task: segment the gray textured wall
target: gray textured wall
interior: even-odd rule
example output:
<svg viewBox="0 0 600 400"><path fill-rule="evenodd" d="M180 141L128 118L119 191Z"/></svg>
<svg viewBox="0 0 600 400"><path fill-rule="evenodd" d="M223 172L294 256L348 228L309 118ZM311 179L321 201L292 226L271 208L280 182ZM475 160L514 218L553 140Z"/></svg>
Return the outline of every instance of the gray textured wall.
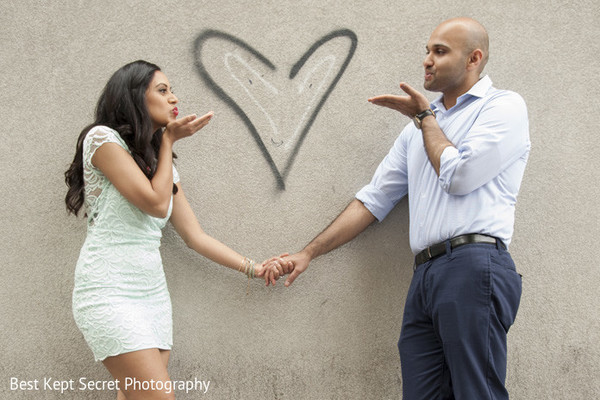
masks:
<svg viewBox="0 0 600 400"><path fill-rule="evenodd" d="M407 120L397 114L368 104L367 97L396 90L401 79L420 87L425 44L433 27L448 17L467 15L480 20L490 31L492 47L487 71L497 87L515 90L526 99L530 114L532 151L517 207L516 229L511 251L525 282L518 319L509 335L508 387L515 399L591 399L600 397L599 250L599 171L597 113L599 93L600 11L596 0L534 2L508 1L355 2L329 1L71 1L3 0L0 15L1 193L0 390L4 399L113 399L109 391L10 391L10 379L109 380L108 372L93 357L72 319L70 300L74 267L85 233L84 221L65 215L63 172L71 160L78 131L90 121L97 96L113 70L140 57L161 65L175 88L183 113L215 111L216 117L198 136L175 145L183 184L204 229L249 257L262 259L278 251L297 251L336 215L369 179ZM173 380L210 379L208 394L178 392L180 399L389 399L401 397L397 344L404 301L413 270L408 242L408 208L403 200L383 223L374 225L355 241L315 261L291 288L264 289L256 280L247 296L244 276L211 263L187 249L171 227L165 229L162 252L174 309L174 349L169 369ZM356 34L357 50L315 119L310 117L350 51L351 40L344 36L321 45L293 80L288 77L290 69L314 43L341 28ZM198 62L251 120L286 187L278 188L275 171L261 152L247 125L199 74ZM244 41L274 63L274 72L229 40L207 38L198 56L196 39L207 29L217 29ZM296 128L313 122L291 165ZM303 93L297 93L308 75Z"/></svg>

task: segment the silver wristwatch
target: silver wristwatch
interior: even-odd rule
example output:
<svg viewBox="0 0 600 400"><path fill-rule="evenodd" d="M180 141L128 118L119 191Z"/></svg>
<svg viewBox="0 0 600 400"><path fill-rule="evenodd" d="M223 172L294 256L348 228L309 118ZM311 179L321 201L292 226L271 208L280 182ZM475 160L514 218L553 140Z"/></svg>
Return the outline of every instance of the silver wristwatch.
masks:
<svg viewBox="0 0 600 400"><path fill-rule="evenodd" d="M417 128L417 129L421 129L422 124L422 120L426 117L430 115L434 117L435 119L435 115L434 111L430 108L427 109L417 114L412 118L414 123Z"/></svg>

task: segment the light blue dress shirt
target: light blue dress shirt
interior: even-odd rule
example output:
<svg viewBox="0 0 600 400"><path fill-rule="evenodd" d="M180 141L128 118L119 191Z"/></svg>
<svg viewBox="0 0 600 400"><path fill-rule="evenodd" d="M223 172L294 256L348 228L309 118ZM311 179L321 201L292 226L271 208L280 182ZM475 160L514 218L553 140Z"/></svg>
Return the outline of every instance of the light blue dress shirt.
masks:
<svg viewBox="0 0 600 400"><path fill-rule="evenodd" d="M426 154L421 130L417 129L412 122L405 127L389 152L378 167L370 183L355 195L380 222L405 195L409 195L410 233L410 245L414 255L431 245L462 234L479 233L494 236L501 239L507 247L513 234L515 205L530 149L527 108L524 101L517 93L494 88L489 77L485 75L469 91L457 99L456 105L446 110L440 97L431 104L440 127L446 136L454 145L445 149L441 157L440 173L438 177Z"/></svg>

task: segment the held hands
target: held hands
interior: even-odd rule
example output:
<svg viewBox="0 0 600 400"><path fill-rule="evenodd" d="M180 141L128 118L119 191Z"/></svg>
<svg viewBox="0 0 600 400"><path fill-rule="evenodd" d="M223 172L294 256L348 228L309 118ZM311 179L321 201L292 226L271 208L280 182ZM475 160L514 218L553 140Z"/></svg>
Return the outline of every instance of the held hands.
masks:
<svg viewBox="0 0 600 400"><path fill-rule="evenodd" d="M285 287L289 287L301 273L307 269L311 260L310 256L306 252L302 251L290 256L287 252L277 257L272 257L271 259L267 260L263 264L267 268L274 272L276 270L278 274L271 282L275 286L275 280L288 273L289 275L285 283ZM267 280L267 287L269 283Z"/></svg>
<svg viewBox="0 0 600 400"><path fill-rule="evenodd" d="M292 271L293 267L290 262L285 261L283 258L289 255L288 253L284 253L279 256L272 257L266 260L261 264L255 266L255 276L264 278L267 287L271 283L274 287L277 280L284 275Z"/></svg>
<svg viewBox="0 0 600 400"><path fill-rule="evenodd" d="M307 269L311 260L311 257L303 251L301 251L291 256L284 258L292 268L291 272L287 279L286 278L285 286L288 287L294 282L297 277Z"/></svg>
<svg viewBox="0 0 600 400"><path fill-rule="evenodd" d="M368 101L376 105L389 108L400 112L404 115L412 118L417 114L429 108L430 104L426 97L424 95L407 84L403 82L400 83L400 87L408 96L386 95L382 95L369 98Z"/></svg>
<svg viewBox="0 0 600 400"><path fill-rule="evenodd" d="M198 117L194 114L183 117L170 122L163 133L163 138L170 139L172 143L180 139L191 136L208 124L214 114L211 110L210 112L200 117Z"/></svg>

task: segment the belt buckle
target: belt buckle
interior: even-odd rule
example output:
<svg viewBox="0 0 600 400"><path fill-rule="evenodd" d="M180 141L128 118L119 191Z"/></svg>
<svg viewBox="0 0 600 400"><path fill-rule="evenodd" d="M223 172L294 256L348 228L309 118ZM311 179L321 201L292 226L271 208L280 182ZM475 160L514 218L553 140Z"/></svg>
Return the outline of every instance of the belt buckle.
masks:
<svg viewBox="0 0 600 400"><path fill-rule="evenodd" d="M431 246L430 246L426 248L427 252L428 261L429 259L430 261L433 257L432 256L431 250Z"/></svg>

